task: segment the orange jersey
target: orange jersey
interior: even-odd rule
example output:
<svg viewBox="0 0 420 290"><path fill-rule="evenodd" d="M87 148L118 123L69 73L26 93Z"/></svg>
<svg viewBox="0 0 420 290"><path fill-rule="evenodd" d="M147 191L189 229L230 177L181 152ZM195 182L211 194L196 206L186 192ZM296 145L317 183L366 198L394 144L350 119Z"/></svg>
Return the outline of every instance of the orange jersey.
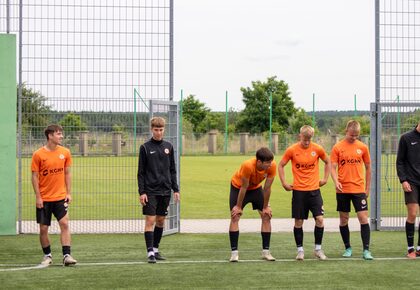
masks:
<svg viewBox="0 0 420 290"><path fill-rule="evenodd" d="M252 190L258 188L263 180L267 178L274 178L276 174L276 164L274 160L271 162L271 166L266 170L259 171L256 166L257 160L255 158L244 161L237 172L236 171L231 180L232 185L237 188L240 188L242 184L242 177L249 179L249 185L247 190Z"/></svg>
<svg viewBox="0 0 420 290"><path fill-rule="evenodd" d="M334 163L338 165L338 180L342 185L343 189L343 193L365 193L365 178L364 174L365 168L365 164L370 164L370 156L368 147L357 139L354 143L350 143L345 140L343 140L333 146L331 154L331 163Z"/></svg>
<svg viewBox="0 0 420 290"><path fill-rule="evenodd" d="M293 182L293 189L303 191L310 191L319 189L319 159L325 160L327 157L325 150L319 145L315 143L311 142L308 148L303 148L299 142L294 144L287 148L282 158L283 163L287 163L290 159L292 164Z"/></svg>
<svg viewBox="0 0 420 290"><path fill-rule="evenodd" d="M65 199L67 193L65 179L65 168L71 166L72 162L71 154L69 150L59 145L55 151L48 151L44 146L33 153L31 168L32 172L38 172L39 184L39 188L41 196L44 201L56 201Z"/></svg>

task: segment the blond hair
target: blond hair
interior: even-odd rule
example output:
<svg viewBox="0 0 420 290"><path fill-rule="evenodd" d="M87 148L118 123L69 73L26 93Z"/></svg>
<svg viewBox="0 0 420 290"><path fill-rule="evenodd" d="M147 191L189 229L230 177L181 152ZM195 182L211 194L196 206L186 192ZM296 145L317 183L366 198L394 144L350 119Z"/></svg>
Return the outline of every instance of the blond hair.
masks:
<svg viewBox="0 0 420 290"><path fill-rule="evenodd" d="M347 123L346 127L346 131L352 130L355 131L360 131L361 127L359 122L354 120L349 120Z"/></svg>
<svg viewBox="0 0 420 290"><path fill-rule="evenodd" d="M314 128L308 125L305 125L300 128L300 133L301 135L306 137L310 137L310 138L314 136L315 131Z"/></svg>
<svg viewBox="0 0 420 290"><path fill-rule="evenodd" d="M161 117L153 117L150 121L150 127L153 128L163 128L165 127L165 123L166 123L165 119Z"/></svg>

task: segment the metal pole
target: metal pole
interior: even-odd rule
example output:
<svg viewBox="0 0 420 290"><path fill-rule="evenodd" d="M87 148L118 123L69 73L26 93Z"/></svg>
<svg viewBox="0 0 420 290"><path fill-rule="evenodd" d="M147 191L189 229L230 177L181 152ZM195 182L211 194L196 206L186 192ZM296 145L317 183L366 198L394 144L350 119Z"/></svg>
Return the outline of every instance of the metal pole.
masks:
<svg viewBox="0 0 420 290"><path fill-rule="evenodd" d="M399 137L401 134L401 125L400 121L401 121L400 107L399 105L400 101L400 97L398 95L397 98L397 105L398 103L397 110L397 136Z"/></svg>
<svg viewBox="0 0 420 290"><path fill-rule="evenodd" d="M313 105L312 120L312 127L315 128L315 93L313 93Z"/></svg>
<svg viewBox="0 0 420 290"><path fill-rule="evenodd" d="M357 97L355 93L354 98L354 116L357 116Z"/></svg>
<svg viewBox="0 0 420 290"><path fill-rule="evenodd" d="M270 90L270 96L269 100L270 112L269 119L270 117L269 130L269 147L272 151L273 150L272 141L272 90Z"/></svg>
<svg viewBox="0 0 420 290"><path fill-rule="evenodd" d="M378 103L380 102L380 16L379 18L380 5L379 0L375 0L375 102Z"/></svg>
<svg viewBox="0 0 420 290"><path fill-rule="evenodd" d="M18 64L19 69L18 76L18 83L19 81L18 88L18 144L17 148L18 154L18 233L23 233L22 228L22 84L22 36L23 14L23 0L19 0L19 48L18 53L19 57Z"/></svg>
<svg viewBox="0 0 420 290"><path fill-rule="evenodd" d="M225 136L224 149L224 153L227 154L228 140L228 91L226 91L225 96L225 105L226 103L225 110Z"/></svg>
<svg viewBox="0 0 420 290"><path fill-rule="evenodd" d="M174 73L174 1L170 0L170 46L169 50L170 58L170 62L169 67L170 65L169 82L169 100L172 101L173 99Z"/></svg>
<svg viewBox="0 0 420 290"><path fill-rule="evenodd" d="M134 146L133 151L135 157L136 155L136 131L137 127L136 122L136 97L137 91L135 87L134 89L134 110L133 115L133 137L134 141L133 146Z"/></svg>
<svg viewBox="0 0 420 290"><path fill-rule="evenodd" d="M10 32L10 0L7 0L6 3L6 33L9 34Z"/></svg>
<svg viewBox="0 0 420 290"><path fill-rule="evenodd" d="M183 145L182 141L183 123L183 90L181 89L180 103L180 107L179 124L180 129L179 132L180 132L179 137L179 150L181 156L183 153Z"/></svg>

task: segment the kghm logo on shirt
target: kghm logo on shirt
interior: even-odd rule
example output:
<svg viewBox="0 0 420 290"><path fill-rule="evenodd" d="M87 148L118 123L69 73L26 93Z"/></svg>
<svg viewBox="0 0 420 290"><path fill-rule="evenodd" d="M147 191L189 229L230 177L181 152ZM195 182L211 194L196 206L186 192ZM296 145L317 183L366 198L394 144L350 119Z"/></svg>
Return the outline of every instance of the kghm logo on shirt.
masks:
<svg viewBox="0 0 420 290"><path fill-rule="evenodd" d="M363 161L359 158L350 158L346 159L342 159L340 162L341 166L345 165L346 164L361 164L362 162Z"/></svg>
<svg viewBox="0 0 420 290"><path fill-rule="evenodd" d="M314 162L313 164L298 164L297 162L296 167L298 169L313 169L315 166Z"/></svg>
<svg viewBox="0 0 420 290"><path fill-rule="evenodd" d="M49 175L49 174L53 175L56 174L60 174L64 172L64 168L56 168L52 169L47 169L43 170L42 175L45 176Z"/></svg>

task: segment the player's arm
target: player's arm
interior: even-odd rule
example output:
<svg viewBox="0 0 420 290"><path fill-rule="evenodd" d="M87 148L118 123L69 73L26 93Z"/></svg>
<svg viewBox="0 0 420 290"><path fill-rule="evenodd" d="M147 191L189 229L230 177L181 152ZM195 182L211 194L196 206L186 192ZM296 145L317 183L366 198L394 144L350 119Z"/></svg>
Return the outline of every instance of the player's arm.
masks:
<svg viewBox="0 0 420 290"><path fill-rule="evenodd" d="M338 164L334 162L331 162L331 176L336 188L336 192L342 192L342 185L338 180L337 172Z"/></svg>
<svg viewBox="0 0 420 290"><path fill-rule="evenodd" d="M40 193L39 184L39 173L37 172L32 172L32 183L33 187L36 197L36 207L39 208L43 208L43 201Z"/></svg>
<svg viewBox="0 0 420 290"><path fill-rule="evenodd" d="M369 163L365 163L365 190L366 196L369 196L370 191L371 179L371 164Z"/></svg>
<svg viewBox="0 0 420 290"><path fill-rule="evenodd" d="M321 160L325 163L324 166L324 177L321 181L320 179L319 185L320 187L326 184L328 180L328 178L331 172L331 162L329 157L327 156Z"/></svg>
<svg viewBox="0 0 420 290"><path fill-rule="evenodd" d="M270 217L272 216L272 212L270 206L269 207L269 202L271 194L271 189L274 179L274 177L270 178L267 178L264 185L263 193L264 197L263 214L266 214L270 216Z"/></svg>
<svg viewBox="0 0 420 290"><path fill-rule="evenodd" d="M245 177L241 177L241 188L240 188L237 200L237 203L233 208L231 212L231 216L233 217L239 215L239 216L242 215L242 206L243 202L247 189L249 185L249 179Z"/></svg>
<svg viewBox="0 0 420 290"><path fill-rule="evenodd" d="M281 181L283 188L287 191L291 191L293 188L293 186L287 183L285 178L285 174L284 167L286 166L287 162L283 160L282 159L279 163L278 167L278 171L279 177Z"/></svg>
<svg viewBox="0 0 420 290"><path fill-rule="evenodd" d="M147 156L146 152L145 145L141 145L140 148L138 164L138 169L137 176L138 186L139 200L140 204L144 206L148 202L148 198L146 193L145 190L145 174L147 163Z"/></svg>
<svg viewBox="0 0 420 290"><path fill-rule="evenodd" d="M72 175L71 172L71 168L69 167L65 167L65 175L66 193L66 199L67 203L71 203L72 199L71 190L71 179Z"/></svg>

